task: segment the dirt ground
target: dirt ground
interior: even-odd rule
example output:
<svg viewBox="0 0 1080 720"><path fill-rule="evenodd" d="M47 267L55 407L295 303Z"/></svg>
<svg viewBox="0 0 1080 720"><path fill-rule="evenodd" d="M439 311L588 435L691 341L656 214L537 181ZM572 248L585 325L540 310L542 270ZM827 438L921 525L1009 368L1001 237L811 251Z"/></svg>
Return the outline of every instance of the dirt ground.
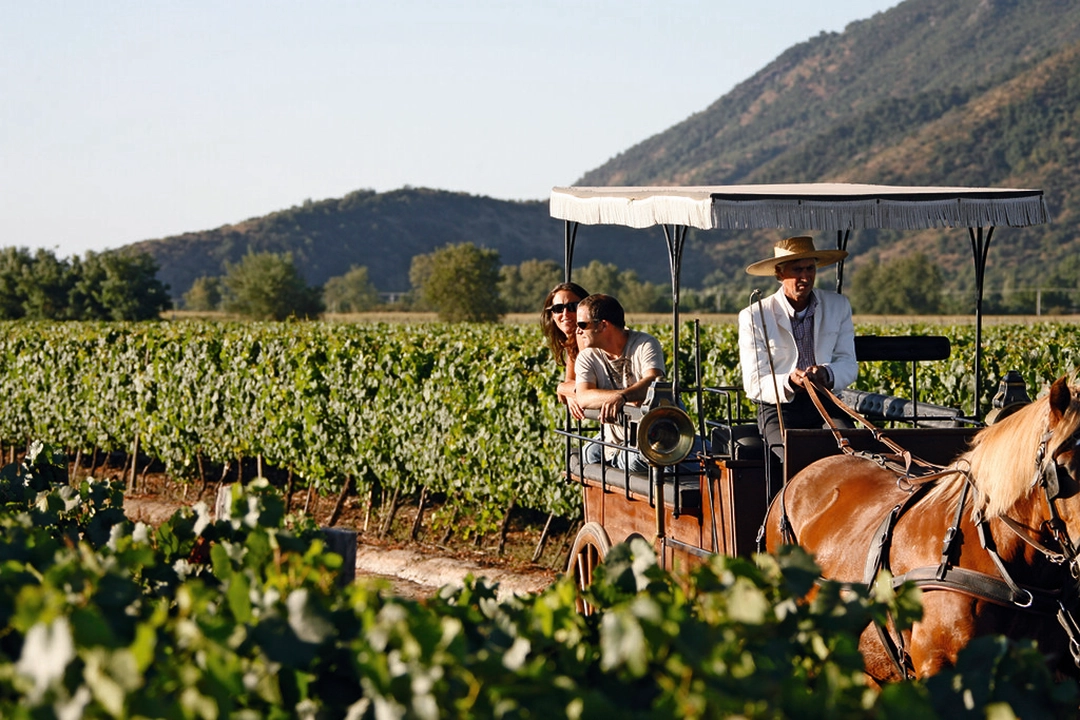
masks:
<svg viewBox="0 0 1080 720"><path fill-rule="evenodd" d="M433 595L442 586L460 583L466 575L485 577L499 585L500 595L535 592L549 586L564 569L578 525L563 518L552 518L542 548L540 542L548 517L524 510L512 509L504 536L498 532L479 537L433 529L431 520L440 504L439 498L425 497L422 513L418 496L400 500L387 528L391 499L379 496L371 508L371 496L346 495L338 513L339 496L321 496L303 489L294 492L288 505L291 512L308 514L323 526L357 531L357 577L385 578L395 595L420 599ZM167 519L181 506L203 501L213 509L221 481L177 481L150 467L137 475L134 490L125 494L125 511L130 519L156 525ZM130 471L121 465L96 468L93 475L130 482ZM284 491L288 488L288 478L268 469L263 473ZM221 468L207 469L206 477L221 478ZM257 470L245 468L247 478L254 477ZM230 472L224 482L236 482L236 476ZM468 527L467 519L456 527ZM78 475L86 475L86 467Z"/></svg>

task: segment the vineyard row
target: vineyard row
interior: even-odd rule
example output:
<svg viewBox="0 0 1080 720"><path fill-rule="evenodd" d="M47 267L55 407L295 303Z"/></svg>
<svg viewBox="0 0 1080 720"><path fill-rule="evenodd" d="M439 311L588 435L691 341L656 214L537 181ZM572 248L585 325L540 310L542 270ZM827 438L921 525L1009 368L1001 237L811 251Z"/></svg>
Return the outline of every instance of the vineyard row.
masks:
<svg viewBox="0 0 1080 720"><path fill-rule="evenodd" d="M578 514L575 489L561 480L559 438L551 431L563 416L553 394L558 375L536 327L517 325L236 323L148 323L5 323L0 342L0 370L5 396L0 408L0 439L6 446L37 438L74 451L138 451L161 462L174 478L195 478L199 460L222 463L257 457L275 468L287 469L322 492L338 492L348 480L359 493L373 486L409 494L422 488L447 496L449 512L493 523L510 504L569 517ZM1053 378L1080 367L1075 325L994 326L984 331L985 368L981 399L986 408L1005 370L1019 369L1033 398ZM946 334L953 342L952 358L919 366L922 399L969 410L972 400L973 328L894 325L856 328L860 334ZM738 384L736 329L725 323L700 328L705 384ZM910 366L904 363L864 363L857 388L908 395ZM694 382L690 347L682 347L679 371L684 382ZM644 327L661 338L670 354L670 330L665 326Z"/></svg>

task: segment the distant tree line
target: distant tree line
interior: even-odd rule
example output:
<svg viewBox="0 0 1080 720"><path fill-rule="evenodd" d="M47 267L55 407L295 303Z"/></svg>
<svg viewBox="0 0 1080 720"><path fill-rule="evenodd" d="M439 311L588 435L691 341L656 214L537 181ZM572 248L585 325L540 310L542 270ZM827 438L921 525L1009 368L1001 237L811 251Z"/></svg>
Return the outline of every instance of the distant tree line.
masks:
<svg viewBox="0 0 1080 720"><path fill-rule="evenodd" d="M501 265L498 251L467 243L447 245L413 258L410 269L411 291L393 306L398 309L435 312L446 322L494 322L507 313L539 313L539 305L550 288L562 280L563 269L551 260L529 260L514 266ZM330 278L323 287L310 287L304 282L290 254L248 252L239 263L226 263L224 276L200 276L183 296L185 309L196 311L223 311L260 319L283 319L289 317L313 317L322 312L361 313L383 306L366 267L354 266L343 275ZM575 272L574 280L593 291L616 295L630 312L664 312L670 309L670 291L663 286L640 280L634 270L621 270L615 265L595 261Z"/></svg>
<svg viewBox="0 0 1080 720"><path fill-rule="evenodd" d="M308 286L297 270L290 253L281 254L248 252L238 263L225 263L225 275L221 279L206 277L197 279L185 299L186 305L192 309L203 310L221 309L247 317L260 320L283 320L289 317L309 318L318 316L324 309L320 288Z"/></svg>
<svg viewBox="0 0 1080 720"><path fill-rule="evenodd" d="M8 247L0 249L0 319L69 320L143 320L159 318L161 312L172 308L167 286L157 279L158 266L151 254L117 251L100 253L88 252L82 257L58 258L51 250L39 249L33 252L26 248Z"/></svg>
<svg viewBox="0 0 1080 720"><path fill-rule="evenodd" d="M151 320L172 307L167 287L157 279L158 265L150 254L115 251L61 259L48 249L0 248L0 319L87 320ZM551 260L528 260L516 265L500 265L499 252L467 243L448 245L413 258L410 270L411 291L392 305L393 309L431 311L447 322L494 322L508 313L537 313L545 293L564 278L562 266ZM184 308L197 311L220 310L255 319L315 318L324 312L359 313L385 307L366 267L355 266L320 287L306 284L289 253L250 252L237 263L225 263L224 275L199 277L184 296ZM867 258L852 272L847 290L856 314L899 315L967 314L971 311L972 291L968 288L946 293L941 269L922 252L887 260ZM984 313L1056 314L1075 312L1080 304L1080 258L1051 267L1044 275L1045 290L1007 285L985 291ZM641 280L635 272L595 260L573 272L573 280L590 291L615 295L631 313L659 313L671 310L671 292L666 286ZM741 292L716 285L681 291L681 307L688 312L735 312L747 303Z"/></svg>
<svg viewBox="0 0 1080 720"><path fill-rule="evenodd" d="M538 313L545 294L564 277L563 268L555 261L532 259L516 265L501 265L498 251L465 243L450 244L413 258L410 269L411 291L390 305L383 303L366 267L355 266L320 287L307 286L289 254L249 253L238 263L226 263L224 276L199 278L184 296L185 308L198 311L221 310L253 318L279 320L289 317L314 317L323 312L359 313L381 308L435 312L446 322L496 322L508 313ZM876 257L865 258L852 272L846 288L856 314L901 315L966 314L971 311L971 292L946 293L942 270L925 253L914 253L883 261ZM640 280L635 270L620 270L616 265L595 260L573 272L573 280L590 291L615 295L630 313L662 313L671 311L671 290L664 285ZM749 301L742 289L711 285L681 290L680 305L685 312L735 313ZM1040 298L1045 314L1070 311L1070 284L1076 285L1076 268L1069 266L1051 271L1053 282ZM1029 293L1002 295L986 291L985 311L1033 313Z"/></svg>
<svg viewBox="0 0 1080 720"><path fill-rule="evenodd" d="M355 311L348 303L359 297L376 297L375 288L366 281L367 273L365 268L354 268L344 275L333 279L324 287L309 286L300 274L290 253L253 252L249 251L238 263L226 262L224 276L203 276L196 279L184 297L184 307L189 310L203 312L220 310L259 320L283 320L290 317L303 318L318 317L329 305L336 312ZM358 281L366 287L361 291L352 291L347 287L350 282Z"/></svg>
<svg viewBox="0 0 1080 720"><path fill-rule="evenodd" d="M875 315L898 314L931 315L940 313L944 308L941 271L923 252L906 255L882 264L876 259L872 259L853 273L849 296L854 313Z"/></svg>

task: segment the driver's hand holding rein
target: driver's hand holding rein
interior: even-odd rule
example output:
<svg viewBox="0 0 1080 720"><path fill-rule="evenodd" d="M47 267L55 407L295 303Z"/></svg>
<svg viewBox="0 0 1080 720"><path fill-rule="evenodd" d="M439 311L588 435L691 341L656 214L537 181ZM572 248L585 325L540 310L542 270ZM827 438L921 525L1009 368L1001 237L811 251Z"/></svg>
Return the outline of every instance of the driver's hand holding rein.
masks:
<svg viewBox="0 0 1080 720"><path fill-rule="evenodd" d="M833 386L833 378L831 370L826 366L813 365L803 370L797 369L789 375L788 380L794 391L799 392L805 391L805 386L807 382L813 383L817 386L826 388L831 390Z"/></svg>

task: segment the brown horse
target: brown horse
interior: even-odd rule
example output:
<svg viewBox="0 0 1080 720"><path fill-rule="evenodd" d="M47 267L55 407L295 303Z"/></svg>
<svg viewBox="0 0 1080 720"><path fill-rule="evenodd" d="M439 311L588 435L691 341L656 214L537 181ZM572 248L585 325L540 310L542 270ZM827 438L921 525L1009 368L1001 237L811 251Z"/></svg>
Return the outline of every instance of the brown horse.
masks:
<svg viewBox="0 0 1080 720"><path fill-rule="evenodd" d="M880 568L890 569L897 581L911 580L923 589L923 618L900 637L888 629L869 626L859 640L869 676L879 681L928 676L955 662L959 651L975 636L989 634L1035 639L1049 658L1080 661L1080 633L1073 616L1080 608L1080 561L1072 539L1080 540L1080 387L1070 386L1064 377L1055 382L1046 396L977 433L970 449L934 478L921 482L870 458L842 454L815 462L796 475L774 500L766 519L766 549L774 553L781 544L797 543L814 555L825 579L854 583L870 582Z"/></svg>

